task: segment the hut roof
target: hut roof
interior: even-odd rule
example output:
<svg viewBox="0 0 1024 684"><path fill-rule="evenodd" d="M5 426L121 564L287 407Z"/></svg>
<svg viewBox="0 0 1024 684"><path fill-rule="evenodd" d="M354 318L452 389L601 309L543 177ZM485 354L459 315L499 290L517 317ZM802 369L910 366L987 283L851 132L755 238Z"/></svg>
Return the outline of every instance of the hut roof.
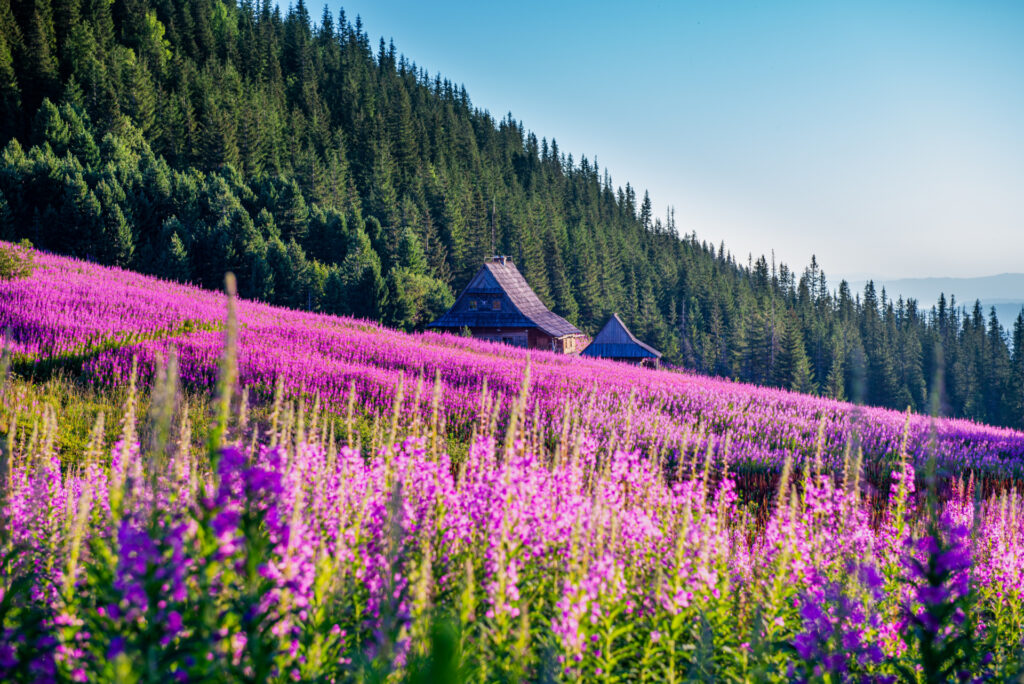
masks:
<svg viewBox="0 0 1024 684"><path fill-rule="evenodd" d="M459 296L452 308L427 327L447 328L480 327L513 328L526 328L535 327L556 338L572 335L583 335L581 331L563 318L550 311L532 290L511 260L504 256L486 262ZM510 311L504 306L499 312L488 309L471 310L462 304L464 300L475 295L506 295L512 306Z"/></svg>
<svg viewBox="0 0 1024 684"><path fill-rule="evenodd" d="M583 350L582 355L607 358L661 358L662 354L652 347L638 340L619 317L618 314L613 314L606 324L587 347Z"/></svg>

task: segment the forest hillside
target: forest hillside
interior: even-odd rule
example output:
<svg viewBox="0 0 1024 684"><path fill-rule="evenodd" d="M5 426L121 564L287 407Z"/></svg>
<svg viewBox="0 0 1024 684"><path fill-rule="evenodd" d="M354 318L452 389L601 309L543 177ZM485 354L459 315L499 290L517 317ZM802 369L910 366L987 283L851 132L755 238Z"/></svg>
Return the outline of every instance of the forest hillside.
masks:
<svg viewBox="0 0 1024 684"><path fill-rule="evenodd" d="M500 118L474 107L465 86L425 70L343 13L314 16L302 0L285 12L278 3L212 0L0 0L0 239L28 239L39 248L215 288L228 270L237 273L241 295L302 309L367 317L407 330L420 328L445 309L488 253L510 254L542 301L591 334L616 311L639 337L662 350L670 363L713 375L895 408L926 410L931 389L937 390L945 413L1005 425L1024 426L1024 314L1005 331L993 311L942 298L936 304L891 298L868 283L861 293L830 283L816 260L800 271L765 257L742 257L698 239L692 226L677 226L673 216L655 217L648 194L614 181L594 157L574 156L507 114Z"/></svg>

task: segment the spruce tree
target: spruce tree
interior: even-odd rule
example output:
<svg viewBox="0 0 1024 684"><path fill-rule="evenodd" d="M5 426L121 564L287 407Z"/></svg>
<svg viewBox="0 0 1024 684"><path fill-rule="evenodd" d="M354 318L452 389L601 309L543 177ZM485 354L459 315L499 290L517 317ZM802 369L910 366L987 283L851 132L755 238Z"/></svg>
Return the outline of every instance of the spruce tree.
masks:
<svg viewBox="0 0 1024 684"><path fill-rule="evenodd" d="M20 57L24 62L24 80L20 79L24 104L28 111L33 111L44 99L55 97L59 92L60 84L56 51L57 47L50 0L34 0L28 12L28 22L24 32L24 49Z"/></svg>
<svg viewBox="0 0 1024 684"><path fill-rule="evenodd" d="M1004 331L998 320L995 306L990 308L986 341L983 396L985 404L985 418L988 423L1007 424L1013 417L1006 414L1009 403L1010 355L1005 342Z"/></svg>
<svg viewBox="0 0 1024 684"><path fill-rule="evenodd" d="M798 322L795 315L787 319L782 330L783 339L777 364L775 384L790 390L805 393L816 393L816 386Z"/></svg>
<svg viewBox="0 0 1024 684"><path fill-rule="evenodd" d="M307 235L309 227L309 210L302 193L296 181L292 180L284 185L277 201L274 214L275 222L281 232L282 240L286 241L295 239L298 243L304 241Z"/></svg>
<svg viewBox="0 0 1024 684"><path fill-rule="evenodd" d="M181 282L186 282L190 271L189 267L187 251L176 229L172 230L168 239L163 267L163 273L164 277Z"/></svg>
<svg viewBox="0 0 1024 684"><path fill-rule="evenodd" d="M1015 319L1012 336L1012 353L1008 381L1008 394L1006 424L1019 428L1024 428L1024 308Z"/></svg>
<svg viewBox="0 0 1024 684"><path fill-rule="evenodd" d="M832 363L825 381L824 394L830 398L843 402L846 398L844 370L845 363L844 354L840 343L837 339L833 347Z"/></svg>

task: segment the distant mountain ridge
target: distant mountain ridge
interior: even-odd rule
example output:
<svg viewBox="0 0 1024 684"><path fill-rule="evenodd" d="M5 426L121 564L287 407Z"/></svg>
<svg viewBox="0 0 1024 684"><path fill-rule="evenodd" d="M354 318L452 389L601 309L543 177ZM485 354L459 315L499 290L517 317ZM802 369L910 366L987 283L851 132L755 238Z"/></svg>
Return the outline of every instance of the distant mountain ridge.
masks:
<svg viewBox="0 0 1024 684"><path fill-rule="evenodd" d="M979 300L986 315L991 307L995 307L1000 324L1009 329L1024 306L1024 273L1003 273L989 276L971 277L927 277L921 278L873 279L877 291L885 288L887 296L894 299L899 297L916 299L921 306L927 309L934 305L940 295L945 294L947 301L954 295L958 307L972 308L975 301ZM853 291L862 292L868 280L850 281Z"/></svg>

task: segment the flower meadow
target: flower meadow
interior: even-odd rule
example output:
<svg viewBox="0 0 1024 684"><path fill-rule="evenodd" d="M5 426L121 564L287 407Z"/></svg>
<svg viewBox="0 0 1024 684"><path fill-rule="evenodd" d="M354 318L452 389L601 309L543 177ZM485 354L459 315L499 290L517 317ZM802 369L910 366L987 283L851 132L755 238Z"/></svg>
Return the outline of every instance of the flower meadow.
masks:
<svg viewBox="0 0 1024 684"><path fill-rule="evenodd" d="M0 418L0 680L7 681L559 681L1006 681L1024 672L1024 499L1019 492L1024 434L970 423L901 414L688 375L514 349L453 336L400 334L367 322L290 311L40 253L32 276L0 284L0 324L9 330ZM57 447L61 416L51 405L29 399L22 384L54 373L123 400L118 414L98 415L90 440L73 454ZM205 440L186 406L199 394L210 398ZM116 439L103 425L117 422Z"/></svg>

